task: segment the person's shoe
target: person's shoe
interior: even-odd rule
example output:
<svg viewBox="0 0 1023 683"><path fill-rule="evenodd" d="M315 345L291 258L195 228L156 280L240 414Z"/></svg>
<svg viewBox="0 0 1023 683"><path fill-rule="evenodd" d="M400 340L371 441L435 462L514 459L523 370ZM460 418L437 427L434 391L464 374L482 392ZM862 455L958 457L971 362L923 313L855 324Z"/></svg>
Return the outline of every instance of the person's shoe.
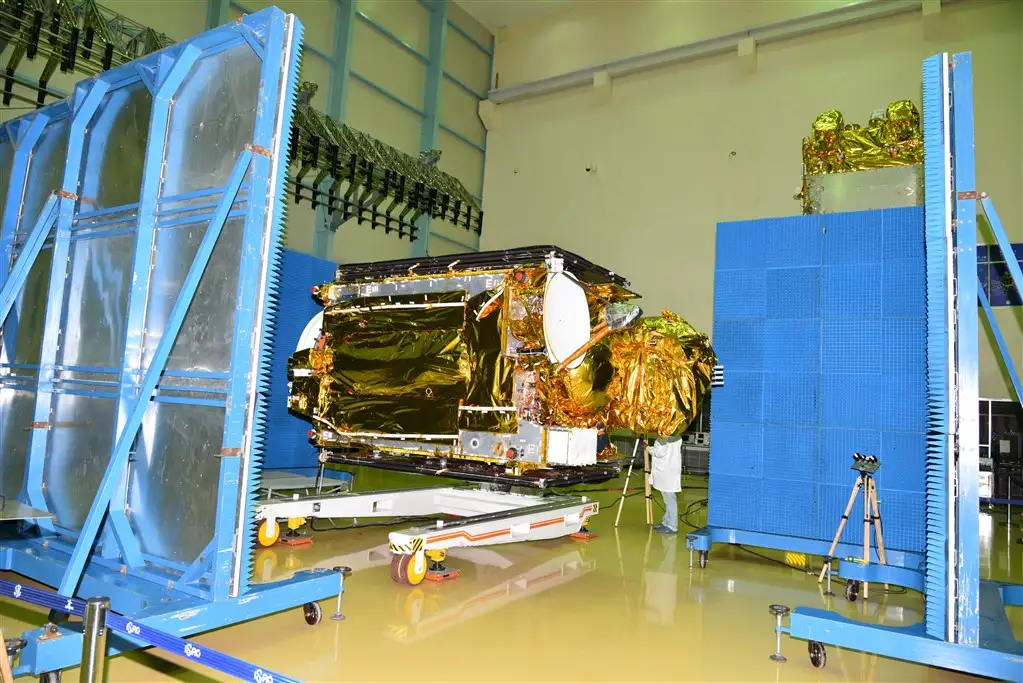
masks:
<svg viewBox="0 0 1023 683"><path fill-rule="evenodd" d="M667 528L662 524L656 524L651 527L653 531L655 531L659 533L663 533L663 531Z"/></svg>
<svg viewBox="0 0 1023 683"><path fill-rule="evenodd" d="M658 525L653 528L656 532L663 534L675 534L679 533L677 529L672 529L663 525Z"/></svg>

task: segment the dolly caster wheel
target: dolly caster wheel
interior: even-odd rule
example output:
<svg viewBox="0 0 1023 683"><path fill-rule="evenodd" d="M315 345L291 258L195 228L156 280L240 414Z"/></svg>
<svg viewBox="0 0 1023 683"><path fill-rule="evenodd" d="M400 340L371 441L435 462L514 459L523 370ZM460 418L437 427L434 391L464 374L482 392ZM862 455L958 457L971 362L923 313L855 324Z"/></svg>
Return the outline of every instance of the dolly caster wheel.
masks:
<svg viewBox="0 0 1023 683"><path fill-rule="evenodd" d="M859 581L850 581L846 587L845 595L846 599L850 602L854 602L857 600L859 593Z"/></svg>
<svg viewBox="0 0 1023 683"><path fill-rule="evenodd" d="M391 577L397 583L414 586L422 583L428 573L428 564L424 553L420 552L410 555L396 555L392 557L391 568Z"/></svg>
<svg viewBox="0 0 1023 683"><path fill-rule="evenodd" d="M808 650L810 661L815 668L823 668L827 662L827 655L825 647L823 644L817 641L809 641L808 646Z"/></svg>
<svg viewBox="0 0 1023 683"><path fill-rule="evenodd" d="M61 683L62 678L60 670L42 673L39 679L40 683Z"/></svg>
<svg viewBox="0 0 1023 683"><path fill-rule="evenodd" d="M259 545L263 547L269 547L274 545L278 540L280 536L280 526L276 519L265 519L260 525L257 532L257 537Z"/></svg>
<svg viewBox="0 0 1023 683"><path fill-rule="evenodd" d="M707 551L700 551L699 556L699 564L701 569L705 569L707 565L709 552Z"/></svg>
<svg viewBox="0 0 1023 683"><path fill-rule="evenodd" d="M303 605L304 619L308 625L313 626L319 624L322 618L322 610L318 602L310 602Z"/></svg>

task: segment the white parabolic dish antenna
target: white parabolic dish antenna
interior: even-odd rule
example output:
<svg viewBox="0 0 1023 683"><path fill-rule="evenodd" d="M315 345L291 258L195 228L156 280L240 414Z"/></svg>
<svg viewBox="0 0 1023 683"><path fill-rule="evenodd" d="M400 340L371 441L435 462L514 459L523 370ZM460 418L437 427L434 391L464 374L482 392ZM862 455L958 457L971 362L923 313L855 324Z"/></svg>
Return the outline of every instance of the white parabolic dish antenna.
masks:
<svg viewBox="0 0 1023 683"><path fill-rule="evenodd" d="M322 310L314 316L306 325L301 334L297 345L296 352L312 348L315 344L317 339L320 335L322 330L323 316Z"/></svg>
<svg viewBox="0 0 1023 683"><path fill-rule="evenodd" d="M590 338L591 333L589 308L584 289L571 277L562 272L553 275L546 283L544 295L543 328L548 357L555 363L561 363L586 343ZM584 361L584 354L569 363L569 368L576 368Z"/></svg>

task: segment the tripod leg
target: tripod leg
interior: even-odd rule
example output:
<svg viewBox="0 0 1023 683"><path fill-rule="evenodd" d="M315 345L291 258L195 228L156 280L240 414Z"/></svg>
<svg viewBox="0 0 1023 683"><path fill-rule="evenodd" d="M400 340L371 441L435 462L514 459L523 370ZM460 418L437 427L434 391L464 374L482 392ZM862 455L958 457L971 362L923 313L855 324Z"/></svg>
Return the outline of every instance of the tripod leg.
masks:
<svg viewBox="0 0 1023 683"><path fill-rule="evenodd" d="M644 457L644 471L645 475L644 488L646 508L646 521L648 526L653 524L653 505L651 481L651 462L649 450L645 440L643 445Z"/></svg>
<svg viewBox="0 0 1023 683"><path fill-rule="evenodd" d="M871 512L869 491L871 486L870 479L867 477L863 487L863 561L867 566L870 562L870 548ZM869 592L869 583L865 580L862 585L864 602L868 598Z"/></svg>
<svg viewBox="0 0 1023 683"><path fill-rule="evenodd" d="M858 478L852 490L851 494L828 552L827 558L831 558L834 554L855 502L861 483ZM818 577L818 583L822 582L831 564L830 561L826 561Z"/></svg>
<svg viewBox="0 0 1023 683"><path fill-rule="evenodd" d="M882 524L878 501L876 484L872 479L870 483L871 488L870 495L873 517L874 528L879 559L882 566L887 564L882 531ZM887 590L889 584L884 584Z"/></svg>
<svg viewBox="0 0 1023 683"><path fill-rule="evenodd" d="M617 512L614 526L616 529L619 525L620 518L624 507L626 497L628 492L628 488L635 462L636 452L639 445L639 441L638 438L635 444L623 489L622 496L619 502L619 508Z"/></svg>

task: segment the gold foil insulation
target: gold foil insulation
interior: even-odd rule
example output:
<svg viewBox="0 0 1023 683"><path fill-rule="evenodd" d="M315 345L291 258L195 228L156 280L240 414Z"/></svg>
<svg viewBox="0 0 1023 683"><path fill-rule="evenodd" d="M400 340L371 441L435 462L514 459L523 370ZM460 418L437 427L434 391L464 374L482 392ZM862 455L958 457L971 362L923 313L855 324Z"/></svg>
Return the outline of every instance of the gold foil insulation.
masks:
<svg viewBox="0 0 1023 683"><path fill-rule="evenodd" d="M606 423L607 429L627 429L640 434L654 434L663 437L681 433L696 417L711 382L711 372L716 360L708 338L675 314L665 310L660 317L643 319L637 326L621 331L612 337L609 344L614 375L607 389L609 403Z"/></svg>
<svg viewBox="0 0 1023 683"><path fill-rule="evenodd" d="M543 319L545 268L508 270L500 286L469 298L465 291L355 298L326 306L321 336L314 349L298 352L289 359L290 409L338 433L418 436L457 435L459 430L514 434L523 418L545 426L630 430L638 433L665 436L682 432L694 418L708 389L715 356L705 336L668 311L612 332L587 351L580 366L562 371L544 353ZM608 307L635 296L611 285L587 290L593 320L603 320Z"/></svg>
<svg viewBox="0 0 1023 683"><path fill-rule="evenodd" d="M919 112L911 100L899 100L890 104L883 113L875 114L865 128L858 125L845 123L841 113L834 109L820 114L813 123L811 135L803 140L804 174L811 175L872 169L923 163L923 141Z"/></svg>

